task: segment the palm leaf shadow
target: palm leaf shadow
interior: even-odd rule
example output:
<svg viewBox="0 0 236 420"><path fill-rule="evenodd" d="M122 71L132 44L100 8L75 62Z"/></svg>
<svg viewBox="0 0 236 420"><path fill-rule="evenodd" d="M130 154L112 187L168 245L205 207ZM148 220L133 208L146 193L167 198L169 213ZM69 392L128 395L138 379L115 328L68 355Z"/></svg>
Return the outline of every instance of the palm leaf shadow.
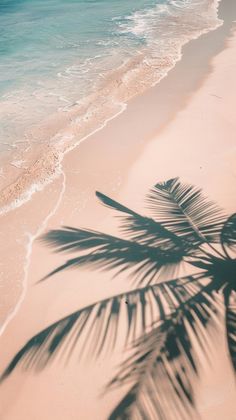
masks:
<svg viewBox="0 0 236 420"><path fill-rule="evenodd" d="M168 401L176 410L181 419L192 418L194 411L194 391L191 377L198 377L198 361L193 342L207 352L207 344L211 337L211 330L217 320L217 296L223 296L226 314L226 330L230 357L235 368L236 337L235 330L236 325L234 304L236 260L232 256L236 241L235 214L227 218L218 206L205 198L200 189L180 182L178 178L154 185L147 198L147 204L152 216L143 216L99 192L95 193L102 203L121 214L121 231L125 238L89 230L67 227L49 232L41 239L58 252L65 253L76 252L77 256L69 259L50 273L46 278L70 268L87 267L103 270L112 270L115 276L127 270L135 283L135 289L97 302L70 315L56 322L29 340L13 359L0 379L5 380L19 364L26 369L40 370L52 362L57 354L62 358L69 359L74 351L78 350L77 343L82 340L79 352L81 358L84 354L97 357L104 351L115 349L120 329L121 319L126 319L126 330L124 336L124 346L133 349L133 354L125 359L115 377L108 385L108 389L118 386L130 384L129 389L110 415L110 419L150 418L153 414L160 419L166 419L167 399L161 383L168 389ZM181 267L189 272L185 277L180 277Z"/></svg>
<svg viewBox="0 0 236 420"><path fill-rule="evenodd" d="M171 308L170 300L172 292L177 296L179 301L189 300L192 292L192 284L194 281L194 290L203 288L201 281L204 276L198 275L199 276L185 277L167 282L164 289L159 284L149 285L107 298L85 307L57 321L37 334L29 340L21 350L17 353L3 374L1 378L3 380L10 375L17 365L23 363L24 370L30 369L41 370L48 364L52 362L58 351L61 350L69 357L76 348L77 342L89 323L90 325L86 335L86 342L90 342L90 346L86 346L86 355L95 357L99 356L103 350L110 346L113 351L118 334L119 320L123 313L127 321L126 325L125 344L138 338L136 330L137 320L141 318L142 332L145 333L149 327L154 325L157 319L163 319L165 312L164 306L168 303ZM85 346L81 348L81 358L85 350ZM147 317L147 305L151 316ZM172 301L172 310L175 307Z"/></svg>

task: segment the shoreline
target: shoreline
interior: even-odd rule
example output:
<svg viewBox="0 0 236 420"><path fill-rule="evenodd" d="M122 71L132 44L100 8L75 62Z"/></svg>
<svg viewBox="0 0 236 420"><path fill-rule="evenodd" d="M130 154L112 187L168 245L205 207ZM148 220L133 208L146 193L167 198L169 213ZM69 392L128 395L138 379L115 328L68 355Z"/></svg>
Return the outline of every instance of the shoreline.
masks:
<svg viewBox="0 0 236 420"><path fill-rule="evenodd" d="M172 71L183 56L185 46L202 36L218 29L225 22L219 16L219 9L224 0L214 0L211 7L216 11L218 20L215 27L200 30L192 34L192 38L187 39L180 42L174 56L170 60L168 56L159 66L159 77L155 80L155 67L145 63L145 50L135 57L122 64L118 69L114 69L107 75L108 79L105 86L98 88L98 92L91 93L88 97L83 99L81 105L76 104L67 112L59 112L51 115L49 119L30 129L25 139L19 142L23 144L28 143L26 150L19 151L18 155L13 160L26 162L26 169L22 166L14 166L11 159L5 163L6 173L2 174L2 182L0 204L0 216L19 207L31 199L32 195L40 191L60 175L60 165L66 154L75 149L85 140L99 130L103 129L110 121L124 111L132 99L143 95L147 91L158 85ZM112 103L104 103L103 95L112 97ZM38 144L30 144L30 138L38 138ZM127 85L123 80L123 76L130 79ZM91 103L99 103L96 107L90 107ZM76 123L82 116L83 124ZM142 81L137 91L138 80ZM8 180L5 186L4 179ZM127 70L122 72L123 67ZM21 173L16 176L17 171ZM92 118L90 123L90 115Z"/></svg>

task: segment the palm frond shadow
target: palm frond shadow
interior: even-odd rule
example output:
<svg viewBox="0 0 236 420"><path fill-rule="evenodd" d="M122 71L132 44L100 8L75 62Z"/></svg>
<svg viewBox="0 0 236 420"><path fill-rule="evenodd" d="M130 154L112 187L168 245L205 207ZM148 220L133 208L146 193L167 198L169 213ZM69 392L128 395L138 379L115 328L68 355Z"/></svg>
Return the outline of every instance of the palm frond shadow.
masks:
<svg viewBox="0 0 236 420"><path fill-rule="evenodd" d="M217 325L220 298L224 303L226 332L230 360L234 369L236 365L236 323L235 284L236 262L234 256L236 240L236 221L235 214L227 218L218 206L205 198L199 188L179 182L177 178L155 185L147 197L147 204L152 216L143 216L97 191L97 197L106 206L120 213L122 238L95 231L67 227L49 232L41 239L58 253L76 253L75 257L69 259L50 273L46 278L70 268L86 267L102 270L112 270L114 276L127 271L135 286L129 291L98 301L59 320L31 338L12 360L1 376L2 382L20 365L27 370L42 370L57 357L68 361L76 350L79 356L97 357L103 352L114 351L122 333L122 342L128 353L115 376L106 387L106 391L124 384L128 390L110 415L110 419L152 418L167 419L168 406L173 407L181 419L191 419L195 412L193 383L198 374L198 348L206 355ZM183 277L179 276L183 268L188 274Z"/></svg>
<svg viewBox="0 0 236 420"><path fill-rule="evenodd" d="M123 385L131 385L129 390L108 419L129 418L133 415L151 418L152 413L158 413L160 419L169 419L170 414L167 406L174 406L175 418L189 419L194 412L194 396L192 380L198 376L198 355L194 348L193 343L199 347L206 357L210 352L209 348L210 334L213 335L217 325L218 299L213 293L211 286L205 288L188 300L179 305L174 312L165 318L164 322L160 322L147 333L133 343L134 353L122 363L115 377L108 385L107 389ZM164 401L168 394L168 403L165 408ZM208 338L204 335L207 328ZM141 404L145 399L145 404Z"/></svg>

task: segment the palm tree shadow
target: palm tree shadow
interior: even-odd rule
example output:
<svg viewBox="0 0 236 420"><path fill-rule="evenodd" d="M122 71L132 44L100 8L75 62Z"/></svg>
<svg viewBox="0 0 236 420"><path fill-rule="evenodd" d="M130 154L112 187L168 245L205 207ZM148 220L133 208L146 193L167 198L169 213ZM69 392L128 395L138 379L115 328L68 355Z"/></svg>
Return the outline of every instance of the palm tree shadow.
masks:
<svg viewBox="0 0 236 420"><path fill-rule="evenodd" d="M198 357L194 343L207 354L207 346L215 327L218 311L219 296L223 299L225 308L225 324L229 355L234 370L236 366L236 338L235 284L236 262L235 256L236 236L236 214L226 217L218 206L205 198L200 189L183 183L176 178L155 185L145 200L151 215L145 217L99 192L97 196L103 204L121 213L121 230L124 237L118 237L91 230L66 227L48 232L41 240L58 252L65 253L75 252L77 256L69 259L50 273L45 279L69 268L86 267L97 270L112 270L115 275L128 272L134 284L131 290L102 300L81 309L59 320L31 338L12 360L1 376L2 382L20 365L27 370L41 370L51 363L58 354L69 359L74 351L78 351L78 340L82 341L79 352L81 358L84 354L98 358L102 352L115 349L120 331L120 319L126 319L125 330L123 334L124 348L133 348L119 368L116 375L107 385L106 390L125 385L129 389L110 415L109 419L151 418L168 419L168 405L173 406L180 419L191 419L196 411L192 378L198 377ZM184 276L179 275L183 269L188 273Z"/></svg>

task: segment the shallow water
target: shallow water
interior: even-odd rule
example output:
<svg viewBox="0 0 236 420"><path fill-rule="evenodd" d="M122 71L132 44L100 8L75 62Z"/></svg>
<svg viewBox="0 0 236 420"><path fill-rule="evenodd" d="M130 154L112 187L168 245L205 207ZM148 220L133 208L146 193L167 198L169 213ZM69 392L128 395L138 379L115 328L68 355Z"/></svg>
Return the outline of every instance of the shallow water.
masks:
<svg viewBox="0 0 236 420"><path fill-rule="evenodd" d="M4 187L19 178L20 170L27 170L31 167L32 151L37 147L53 147L52 159L47 149L47 164L43 155L41 160L14 189L6 190L1 195L0 213L14 209L29 199L32 194L49 182L56 172L53 168L61 159L66 150L71 149L92 132L104 126L109 119L124 110L128 100L161 80L180 58L183 45L202 34L219 26L221 22L217 15L218 0L132 0L128 2L124 0L67 0L2 0L0 4L0 147L2 160L1 177ZM53 115L53 129L47 124Z"/></svg>
<svg viewBox="0 0 236 420"><path fill-rule="evenodd" d="M142 45L142 38L120 31L120 25L133 10L146 6L150 7L156 2L138 1L112 1L50 0L46 1L42 0L4 0L0 6L0 42L1 68L0 85L2 122L1 127L1 136L3 140L11 142L16 138L23 134L26 126L33 123L58 108L66 108L81 98L93 89L94 82L110 69L121 63L123 58L127 57Z"/></svg>
<svg viewBox="0 0 236 420"><path fill-rule="evenodd" d="M29 128L40 123L51 113L59 111L67 116L74 108L73 103L86 103L85 110L79 108L72 116L74 126L81 125L76 137L84 138L93 130L102 125L116 113L122 110L125 103L133 95L158 82L176 62L181 56L181 48L185 43L220 24L217 16L216 1L183 1L155 2L135 2L135 7L131 8L131 1L128 5L121 1L110 2L108 7L108 1L92 2L72 2L40 1L23 1L17 3L17 7L9 13L6 8L6 14L12 23L9 27L15 40L12 44L16 51L11 53L6 44L2 45L1 68L8 65L2 73L2 96L1 109L3 141L14 146L28 135ZM43 188L48 178L54 174L47 165L58 165L58 160L53 152L52 160L48 159L47 163L41 161L33 171L28 173L15 189L16 195L9 205L1 208L2 212L15 209L30 199L33 194ZM27 253L24 266L25 270L24 285L26 282L33 238L32 234L26 245ZM26 26L28 15L30 31L25 32L24 42L13 29L14 25ZM15 156L13 147L11 162L16 169L25 165L24 158ZM84 21L81 17L78 6L83 4L88 24L83 26ZM49 35L56 27L62 41L60 48L56 46L58 40L55 35ZM24 48L24 62L21 66L15 65L23 53ZM40 28L38 36L46 41L36 43L36 29ZM96 33L94 21L99 16L101 20ZM79 22L79 16L82 23L76 28L68 22ZM83 126L87 120L91 120L87 129L83 132ZM94 8L99 4L107 14L105 18L101 8ZM19 13L23 13L22 21L18 20ZM35 137L34 142L46 141ZM43 20L43 9L48 19ZM111 107L114 101L120 105ZM53 140L62 140L60 135ZM111 10L111 4L118 6ZM30 37L34 32L34 42ZM61 5L61 9L56 7L57 3ZM73 8L68 11L69 3ZM45 12L51 7L50 14ZM27 229L24 224L21 229ZM18 5L22 6L21 12ZM45 220L40 227L45 225Z"/></svg>
<svg viewBox="0 0 236 420"><path fill-rule="evenodd" d="M168 56L171 62L179 52L178 48L183 39L196 36L198 31L208 29L217 24L216 14L211 6L217 2L206 0L199 1L193 0L160 1L130 0L102 0L96 1L66 0L2 0L0 6L0 47L1 69L0 78L1 112L0 143L11 144L24 136L26 128L40 121L49 113L59 109L67 109L94 90L99 82L103 81L109 71L119 66L131 57L135 56L146 46L152 53L147 59L156 58L156 63L150 61L151 67Z"/></svg>

